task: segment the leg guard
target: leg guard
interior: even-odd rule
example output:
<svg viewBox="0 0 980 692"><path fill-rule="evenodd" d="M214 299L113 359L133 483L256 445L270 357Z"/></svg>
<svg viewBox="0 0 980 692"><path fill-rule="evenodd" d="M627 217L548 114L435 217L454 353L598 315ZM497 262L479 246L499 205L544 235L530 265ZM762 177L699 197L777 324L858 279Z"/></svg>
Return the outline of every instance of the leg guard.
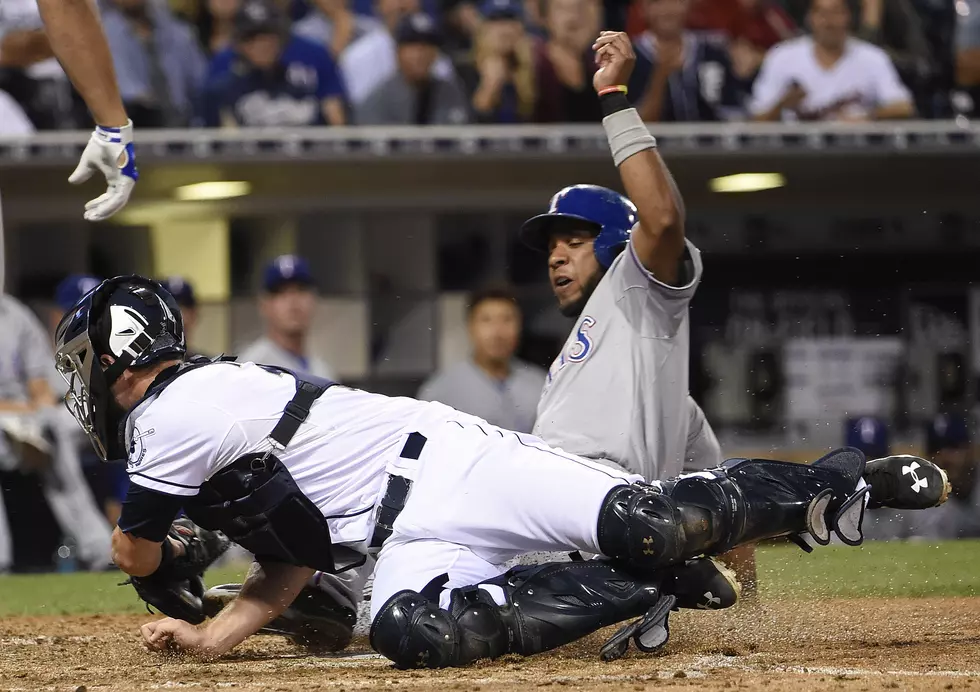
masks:
<svg viewBox="0 0 980 692"><path fill-rule="evenodd" d="M859 520L857 539L853 527L838 529L841 514L863 498L865 490L857 491L865 465L864 456L855 450L843 448L809 465L767 460L731 459L717 469L685 475L669 481L618 487L609 493L601 511L598 528L599 546L607 557L624 559L645 570L662 568L701 554L721 554L738 545L767 538L810 532L819 544L829 542L829 525L850 544L860 543Z"/></svg>
<svg viewBox="0 0 980 692"><path fill-rule="evenodd" d="M658 581L639 578L602 560L585 562L556 563L517 569L480 585L452 590L448 611L413 591L399 592L383 606L372 626L370 638L372 647L402 668L443 667L465 665L481 658L495 658L507 653L529 655L559 647L609 625L642 615L660 600ZM500 588L507 602L499 607L488 591L480 586Z"/></svg>

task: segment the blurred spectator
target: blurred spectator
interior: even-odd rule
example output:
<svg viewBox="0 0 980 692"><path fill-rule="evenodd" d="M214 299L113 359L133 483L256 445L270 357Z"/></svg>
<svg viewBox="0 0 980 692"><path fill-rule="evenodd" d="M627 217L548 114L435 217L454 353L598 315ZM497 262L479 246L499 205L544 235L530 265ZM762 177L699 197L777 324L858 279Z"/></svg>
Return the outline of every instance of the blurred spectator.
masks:
<svg viewBox="0 0 980 692"><path fill-rule="evenodd" d="M308 353L306 343L312 323L316 303L315 284L308 262L304 258L293 255L282 255L268 264L264 273L264 294L260 297L259 309L266 326L266 335L258 339L240 351L238 360L285 367L297 372L334 380L332 369L321 359Z"/></svg>
<svg viewBox="0 0 980 692"><path fill-rule="evenodd" d="M868 537L876 539L914 539L937 540L980 537L980 491L977 486L980 479L972 452L965 420L959 416L939 414L926 427L926 456L946 470L952 488L950 496L946 503L939 507L920 512L879 511L870 513L873 523L867 529ZM915 469L910 466L908 476L914 479Z"/></svg>
<svg viewBox="0 0 980 692"><path fill-rule="evenodd" d="M356 109L378 86L392 77L397 71L397 48L394 35L403 17L421 12L420 0L375 0L375 12L383 22L385 31L370 32L349 46L341 58L340 65L350 102ZM451 79L455 76L452 64L445 55L440 55L432 66L433 77L441 79Z"/></svg>
<svg viewBox="0 0 980 692"><path fill-rule="evenodd" d="M956 84L961 87L972 90L977 90L980 85L980 0L956 0L957 19L955 44L956 58ZM962 111L969 112L974 111L975 104L970 103L968 108L958 108ZM980 96L979 89L970 100Z"/></svg>
<svg viewBox="0 0 980 692"><path fill-rule="evenodd" d="M484 17L475 40L472 65L460 68L460 74L471 96L471 106L478 122L495 123L527 122L533 119L537 98L533 40L526 32L522 23L522 8L519 0L485 0L480 9Z"/></svg>
<svg viewBox="0 0 980 692"><path fill-rule="evenodd" d="M546 0L545 15L548 32L548 41L538 43L536 49L537 97L535 122L599 122L602 118L602 111L591 82L596 68L591 47L599 33L601 8L597 0Z"/></svg>
<svg viewBox="0 0 980 692"><path fill-rule="evenodd" d="M502 428L529 433L534 425L538 401L545 381L545 370L514 358L521 336L521 312L513 292L504 288L491 288L473 294L467 309L467 323L472 352L470 359L438 372L423 385L418 394L419 399L440 402L484 419Z"/></svg>
<svg viewBox="0 0 980 692"><path fill-rule="evenodd" d="M888 429L883 421L873 417L866 416L846 420L845 446L851 447L861 450L869 460L884 457L890 454L890 443Z"/></svg>
<svg viewBox="0 0 980 692"><path fill-rule="evenodd" d="M777 43L794 37L798 32L797 25L781 6L773 0L695 0L688 22L688 28L695 30L722 32L728 40L733 71L739 79L751 80L758 71L767 50Z"/></svg>
<svg viewBox="0 0 980 692"><path fill-rule="evenodd" d="M208 54L213 56L222 51L231 47L234 34L234 21L241 4L241 0L207 0L206 5L203 9L197 23L199 34Z"/></svg>
<svg viewBox="0 0 980 692"><path fill-rule="evenodd" d="M457 125L469 122L468 100L463 88L456 79L444 79L432 75L432 67L438 57L440 37L432 19L421 13L404 17L395 35L398 45L398 72L378 87L356 110L356 123L363 125Z"/></svg>
<svg viewBox="0 0 980 692"><path fill-rule="evenodd" d="M245 0L235 19L235 46L219 54L212 61L211 72L203 99L204 121L207 126L285 127L329 124L342 126L346 121L343 87L334 62L324 48L310 41L287 33L285 18L276 6L267 0Z"/></svg>
<svg viewBox="0 0 980 692"><path fill-rule="evenodd" d="M194 343L194 336L198 322L199 314L198 305L193 285L183 277L177 276L171 276L163 279L161 283L173 296L180 309L188 351L188 357L205 355L191 348Z"/></svg>
<svg viewBox="0 0 980 692"><path fill-rule="evenodd" d="M933 55L923 27L923 21L910 0L860 0L856 36L885 50L905 84L914 88L923 89L938 71L937 62Z"/></svg>
<svg viewBox="0 0 980 692"><path fill-rule="evenodd" d="M375 18L356 14L351 11L346 0L313 0L314 9L303 19L296 23L293 29L294 33L317 43L329 50L336 61L351 44L370 33L384 31L384 25Z"/></svg>
<svg viewBox="0 0 980 692"><path fill-rule="evenodd" d="M26 136L34 133L35 129L32 123L18 103L5 91L0 90L0 136L5 137Z"/></svg>
<svg viewBox="0 0 980 692"><path fill-rule="evenodd" d="M54 360L49 338L37 317L21 302L6 294L0 296L0 396L0 469L39 474L44 495L63 533L75 541L80 561L88 568L103 569L109 565L110 535L109 526L96 507L83 476L77 447L71 435L78 430L65 408L55 407L56 399L50 377ZM12 548L5 510L0 505L0 572L10 568Z"/></svg>
<svg viewBox="0 0 980 692"><path fill-rule="evenodd" d="M779 44L767 55L754 86L750 110L756 120L771 121L783 119L860 121L910 117L914 111L910 93L902 83L887 54L878 47L850 36L851 15L845 0L813 0L808 17L811 34Z"/></svg>
<svg viewBox="0 0 980 692"><path fill-rule="evenodd" d="M0 89L8 92L24 111L33 126L39 129L69 129L89 125L86 109L75 95L64 71L54 56L42 24L36 0L3 0L0 4ZM13 125L0 120L0 129L23 129L23 121L19 119Z"/></svg>
<svg viewBox="0 0 980 692"><path fill-rule="evenodd" d="M206 58L190 27L173 16L166 4L152 0L108 0L102 12L102 20L111 51L122 97L129 115L137 127L184 127L189 125L195 110L195 100L204 82L207 70Z"/></svg>
<svg viewBox="0 0 980 692"><path fill-rule="evenodd" d="M470 58L474 39L482 19L477 4L474 0L443 0L440 13L443 24L443 49L454 64L465 64ZM539 0L529 0L534 3Z"/></svg>
<svg viewBox="0 0 980 692"><path fill-rule="evenodd" d="M690 0L643 0L648 28L635 42L637 61L629 86L629 94L644 121L714 121L730 119L739 113L742 100L739 83L733 73L729 57L721 40L685 30Z"/></svg>

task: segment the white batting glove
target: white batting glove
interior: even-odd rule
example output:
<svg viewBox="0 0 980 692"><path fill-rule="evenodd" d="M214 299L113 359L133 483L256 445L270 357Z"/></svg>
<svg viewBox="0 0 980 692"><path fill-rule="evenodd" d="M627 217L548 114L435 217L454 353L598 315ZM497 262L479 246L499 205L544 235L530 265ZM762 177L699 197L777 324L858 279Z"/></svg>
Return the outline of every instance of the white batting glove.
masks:
<svg viewBox="0 0 980 692"><path fill-rule="evenodd" d="M139 176L135 161L133 142L133 123L129 120L126 126L119 128L97 126L83 152L79 164L69 178L69 183L77 185L86 181L97 171L103 174L109 187L106 192L85 205L84 218L89 221L102 221L112 216L126 205Z"/></svg>

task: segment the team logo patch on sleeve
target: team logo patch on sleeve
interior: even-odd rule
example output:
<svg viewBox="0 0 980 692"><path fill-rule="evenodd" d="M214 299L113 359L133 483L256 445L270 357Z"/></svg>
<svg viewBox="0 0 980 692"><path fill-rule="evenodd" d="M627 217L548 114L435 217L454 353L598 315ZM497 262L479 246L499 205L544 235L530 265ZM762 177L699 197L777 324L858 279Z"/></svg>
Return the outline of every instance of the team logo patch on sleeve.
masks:
<svg viewBox="0 0 980 692"><path fill-rule="evenodd" d="M137 468L142 464L146 455L146 447L143 439L155 434L155 429L151 428L145 432L141 432L138 428L134 428L130 444L129 453L128 467Z"/></svg>

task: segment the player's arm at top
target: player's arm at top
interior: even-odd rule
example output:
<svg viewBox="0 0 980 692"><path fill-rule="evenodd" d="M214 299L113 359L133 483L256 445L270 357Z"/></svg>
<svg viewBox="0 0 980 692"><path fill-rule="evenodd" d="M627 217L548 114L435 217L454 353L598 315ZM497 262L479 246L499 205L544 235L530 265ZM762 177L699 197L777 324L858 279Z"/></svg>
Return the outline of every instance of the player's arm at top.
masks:
<svg viewBox="0 0 980 692"><path fill-rule="evenodd" d="M132 125L127 116L118 88L110 51L93 0L38 0L38 5L53 52L90 110L97 125L77 167L68 180L74 184L83 183L97 171L104 175L108 184L107 192L86 203L84 218L90 221L100 221L110 217L126 205L138 176L134 158Z"/></svg>
<svg viewBox="0 0 980 692"><path fill-rule="evenodd" d="M593 46L599 68L592 79L605 115L603 122L627 195L636 206L640 221L630 239L638 260L659 282L675 286L681 278L681 262L685 249L684 229L685 213L682 199L670 174L656 149L656 143L635 109L631 107L624 91L635 63L635 55L628 34L608 31L602 33Z"/></svg>

